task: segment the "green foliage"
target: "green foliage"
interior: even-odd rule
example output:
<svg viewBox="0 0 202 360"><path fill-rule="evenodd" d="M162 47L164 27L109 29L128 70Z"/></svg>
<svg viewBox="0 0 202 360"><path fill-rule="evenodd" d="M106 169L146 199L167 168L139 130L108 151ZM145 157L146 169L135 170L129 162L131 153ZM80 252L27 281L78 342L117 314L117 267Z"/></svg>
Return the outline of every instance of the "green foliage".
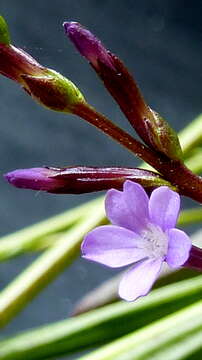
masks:
<svg viewBox="0 0 202 360"><path fill-rule="evenodd" d="M122 349L124 344L124 353L130 351L130 353L136 352L136 341L130 341L131 337L137 339L143 337L147 343L147 350L149 342L149 335L151 338L151 349L155 344L155 350L161 350L162 342L164 345L164 336L161 342L158 336L166 330L168 333L165 343L168 348L171 335L177 339L181 334L179 331L183 330L187 336L193 329L197 331L201 323L200 316L202 309L202 304L189 306L201 298L202 276L191 279L182 281L153 291L150 295L130 304L125 302L121 302L98 309L77 317L46 326L38 328L9 339L0 342L0 360L12 360L15 355L15 360L35 360L50 359L55 356L77 352L81 349L86 349L107 343L124 335L127 335L116 342L115 349ZM105 350L100 349L95 357L89 355L89 360L98 359L108 360L112 357L98 357L105 353ZM187 321L187 317L191 317L192 321L189 321L190 327L186 328ZM182 319L184 322L184 326L178 328L176 324L180 323ZM153 341L153 336L158 338L158 340ZM112 349L110 345L105 348ZM127 357L128 360L134 358ZM130 346L126 346L128 342ZM84 358L88 360L88 356Z"/></svg>

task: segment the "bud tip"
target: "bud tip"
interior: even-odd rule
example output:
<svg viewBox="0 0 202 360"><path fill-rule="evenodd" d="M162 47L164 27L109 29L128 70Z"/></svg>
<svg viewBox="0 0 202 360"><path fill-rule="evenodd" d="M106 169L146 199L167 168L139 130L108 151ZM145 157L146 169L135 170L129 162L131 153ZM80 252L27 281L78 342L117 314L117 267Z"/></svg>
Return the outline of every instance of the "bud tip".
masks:
<svg viewBox="0 0 202 360"><path fill-rule="evenodd" d="M110 68L114 69L113 61L112 60L110 54L98 38L97 38L87 29L77 22L72 21L70 22L64 22L63 24L65 32L73 43L82 56L84 56L98 71L99 67L98 60L102 62Z"/></svg>
<svg viewBox="0 0 202 360"><path fill-rule="evenodd" d="M58 186L61 186L61 181L52 177L55 173L54 171L50 170L47 168L33 168L29 169L21 169L12 171L6 174L4 174L4 178L12 185L19 188L31 189L34 190L51 191L55 190Z"/></svg>

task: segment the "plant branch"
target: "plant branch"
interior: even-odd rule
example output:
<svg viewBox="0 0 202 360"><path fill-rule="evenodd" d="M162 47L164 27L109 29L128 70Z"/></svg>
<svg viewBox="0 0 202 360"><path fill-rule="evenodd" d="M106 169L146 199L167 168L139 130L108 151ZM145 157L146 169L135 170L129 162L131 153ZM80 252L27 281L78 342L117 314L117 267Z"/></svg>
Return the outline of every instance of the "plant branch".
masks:
<svg viewBox="0 0 202 360"><path fill-rule="evenodd" d="M99 113L93 108L86 104L79 104L76 109L75 114L81 117L91 124L95 126L123 146L133 153L134 155L139 157L150 165L162 174L166 180L170 181L172 185L176 186L181 194L189 197L199 202L202 202L202 178L192 173L181 161L177 160L172 160L168 158L164 155L153 150L149 148L134 138L109 120L103 115Z"/></svg>

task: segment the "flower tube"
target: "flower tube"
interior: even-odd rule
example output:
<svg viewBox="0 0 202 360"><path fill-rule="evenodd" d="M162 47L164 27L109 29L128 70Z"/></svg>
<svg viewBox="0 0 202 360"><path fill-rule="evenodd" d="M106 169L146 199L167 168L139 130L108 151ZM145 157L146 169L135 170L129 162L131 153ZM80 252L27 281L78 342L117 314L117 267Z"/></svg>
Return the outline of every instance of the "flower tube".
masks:
<svg viewBox="0 0 202 360"><path fill-rule="evenodd" d="M175 188L165 180L161 176L154 172L146 170L134 168L106 167L102 168L94 167L87 167L77 166L79 167L57 168L49 167L39 168L23 169L15 170L5 174L5 177L9 183L19 188L30 189L39 191L45 191L50 193L65 194L73 194L86 193L98 191L107 190L113 187L114 189L122 190L124 182L128 179L139 183L144 186L147 192L151 192L156 186L165 185Z"/></svg>

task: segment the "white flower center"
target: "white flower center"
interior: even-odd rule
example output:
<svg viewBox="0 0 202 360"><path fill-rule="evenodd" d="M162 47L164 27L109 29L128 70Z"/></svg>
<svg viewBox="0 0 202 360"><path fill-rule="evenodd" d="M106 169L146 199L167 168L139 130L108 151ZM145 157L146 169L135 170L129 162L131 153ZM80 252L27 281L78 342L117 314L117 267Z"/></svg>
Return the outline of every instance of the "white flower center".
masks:
<svg viewBox="0 0 202 360"><path fill-rule="evenodd" d="M163 258L166 256L168 248L168 237L165 232L163 232L161 228L159 226L149 223L151 224L148 224L146 229L144 229L141 233L141 237L143 241L142 245L147 249L149 258L155 259L159 258Z"/></svg>

